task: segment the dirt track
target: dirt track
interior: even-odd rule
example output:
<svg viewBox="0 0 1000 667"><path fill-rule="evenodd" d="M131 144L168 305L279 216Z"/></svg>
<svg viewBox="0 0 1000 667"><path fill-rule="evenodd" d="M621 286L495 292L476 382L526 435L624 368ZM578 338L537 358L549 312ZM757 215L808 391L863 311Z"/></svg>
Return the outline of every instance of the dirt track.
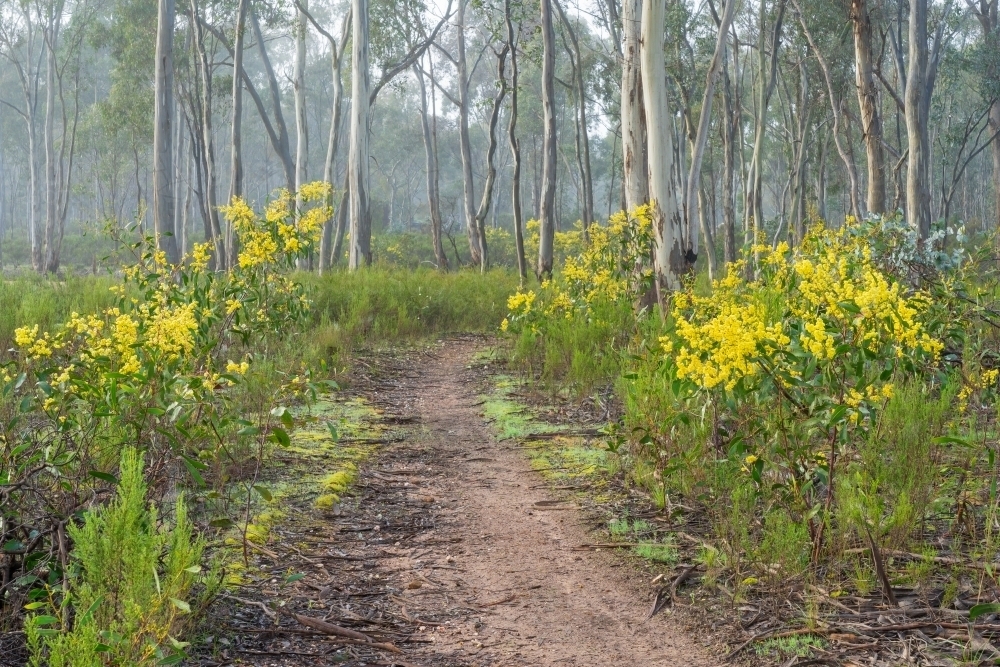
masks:
<svg viewBox="0 0 1000 667"><path fill-rule="evenodd" d="M465 367L476 347L467 341L448 344L415 375L407 375L389 399L400 413L418 418L421 428L416 438L396 446L435 451L421 477L422 492L455 506L447 532L461 541L442 565L453 565L454 570L438 570L436 579L448 589L462 590L486 607L477 636L469 637L468 627L438 631L431 655L466 656L470 664L598 666L616 662L623 665L683 665L691 667L717 664L682 631L676 628L670 616L658 616L644 623L650 604L650 587L641 588L611 554L574 551L572 547L592 540L581 526L581 517L571 504L550 504L555 499L511 443L496 443L476 408L477 397Z"/></svg>
<svg viewBox="0 0 1000 667"><path fill-rule="evenodd" d="M572 549L593 539L582 512L552 493L512 442L497 443L477 407L477 379L467 366L480 343L457 339L387 371L391 379L377 383L370 395L391 422L407 424L404 440L388 445L361 473L358 502L321 528L290 523L282 528L289 543L307 534L320 545L338 545L297 553L308 559L302 568L318 563L327 585L314 585L288 604L314 616L323 608L326 620L366 631L382 631L381 640L395 642L404 653L374 657L367 649L337 647L336 661L345 664L448 666L576 666L635 665L700 667L721 664L666 612L646 621L655 587L612 554ZM255 636L237 662L266 665L325 664L335 648L322 640L304 639L292 634L290 638Z"/></svg>

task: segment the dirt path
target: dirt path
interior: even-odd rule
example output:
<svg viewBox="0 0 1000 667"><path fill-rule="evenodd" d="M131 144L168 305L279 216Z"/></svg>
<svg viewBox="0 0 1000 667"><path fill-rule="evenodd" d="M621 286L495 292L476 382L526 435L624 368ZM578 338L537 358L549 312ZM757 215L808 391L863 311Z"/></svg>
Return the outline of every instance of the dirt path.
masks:
<svg viewBox="0 0 1000 667"><path fill-rule="evenodd" d="M310 495L291 499L287 520L276 526L266 549L256 555L257 578L219 610L218 622L235 632L215 641L212 657L201 664L308 665L397 665L409 667L632 666L707 667L721 664L682 625L682 616L665 612L645 622L655 586L612 553L573 550L575 546L594 540L585 529L595 523L551 489L512 442L496 442L479 411L480 377L468 367L482 341L458 338L423 353L397 358L369 358L365 396L384 412L380 420L396 429L374 458L362 467L352 497L331 513L314 509ZM288 611L358 630L381 642L391 642L403 650L396 656L306 630ZM289 571L303 572L302 578L289 587L280 582Z"/></svg>
<svg viewBox="0 0 1000 667"><path fill-rule="evenodd" d="M575 551L571 547L590 541L572 504L550 505L556 499L512 443L497 443L478 412L475 384L466 367L477 346L472 342L458 341L447 344L382 400L420 423L419 433L395 447L432 453L416 478L422 492L447 507L447 533L455 543L433 578L444 588L457 590L476 600L483 611L474 619L471 637L468 625L444 626L434 633L433 650L428 646L420 653L464 659L474 665L527 665L604 666L613 661L623 665L700 666L718 664L665 614L644 623L649 608L651 586L642 586L612 554ZM451 603L441 596L432 596L421 605L421 613L432 617Z"/></svg>

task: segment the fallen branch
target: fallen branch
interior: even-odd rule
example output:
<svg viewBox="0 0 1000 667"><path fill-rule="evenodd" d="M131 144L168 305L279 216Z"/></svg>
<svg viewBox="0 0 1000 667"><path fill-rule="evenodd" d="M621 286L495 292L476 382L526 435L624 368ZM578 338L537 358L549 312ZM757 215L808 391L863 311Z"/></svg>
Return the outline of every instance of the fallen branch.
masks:
<svg viewBox="0 0 1000 667"><path fill-rule="evenodd" d="M400 649L389 643L382 643L376 642L369 636L359 632L332 624L317 618L302 615L289 612L285 612L301 624L328 635L332 635L345 640L352 640L347 643L361 644L395 653L403 653Z"/></svg>

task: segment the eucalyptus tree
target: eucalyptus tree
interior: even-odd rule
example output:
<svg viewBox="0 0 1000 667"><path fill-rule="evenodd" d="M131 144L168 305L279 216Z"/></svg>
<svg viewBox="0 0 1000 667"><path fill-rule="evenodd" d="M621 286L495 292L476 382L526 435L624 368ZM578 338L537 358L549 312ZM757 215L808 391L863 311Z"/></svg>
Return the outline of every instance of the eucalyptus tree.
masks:
<svg viewBox="0 0 1000 667"><path fill-rule="evenodd" d="M180 261L174 233L175 211L175 174L173 162L174 127L174 73L173 50L175 15L175 0L158 0L158 12L155 75L155 103L153 153L154 187L153 197L154 207L154 225L157 247L166 254L168 261L173 265Z"/></svg>
<svg viewBox="0 0 1000 667"><path fill-rule="evenodd" d="M644 107L648 125L647 152L649 171L649 193L655 246L654 255L655 284L659 303L665 303L666 293L680 289L682 277L687 271L689 259L684 252L684 229L679 209L676 182L672 177L674 166L674 151L671 115L666 88L666 75L663 50L665 0L643 0L641 25L640 54Z"/></svg>
<svg viewBox="0 0 1000 667"><path fill-rule="evenodd" d="M555 77L555 39L553 26L552 5L553 0L540 0L540 26L542 37L542 60L541 77L544 132L542 152L542 169L539 252L536 274L539 280L551 277L553 269L553 250L555 227L556 161L557 155L554 81Z"/></svg>

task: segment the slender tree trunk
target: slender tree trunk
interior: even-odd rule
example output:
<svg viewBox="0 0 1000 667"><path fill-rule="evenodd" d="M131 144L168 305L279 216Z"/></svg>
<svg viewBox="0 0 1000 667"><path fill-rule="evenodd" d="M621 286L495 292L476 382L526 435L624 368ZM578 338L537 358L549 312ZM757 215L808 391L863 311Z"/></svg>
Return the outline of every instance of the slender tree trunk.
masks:
<svg viewBox="0 0 1000 667"><path fill-rule="evenodd" d="M793 200L793 209L794 225L793 242L800 245L805 237L806 229L806 201L805 194L809 131L811 124L811 109L809 102L808 70L804 61L800 61L799 65L800 75L798 110L799 117L797 143L795 153Z"/></svg>
<svg viewBox="0 0 1000 667"><path fill-rule="evenodd" d="M929 236L931 219L929 170L930 166L930 149L927 122L930 101L927 89L928 59L927 0L911 0L909 23L909 52L905 94L905 112L908 152L906 216L910 224L916 231L921 242Z"/></svg>
<svg viewBox="0 0 1000 667"><path fill-rule="evenodd" d="M643 107L642 77L640 71L640 27L642 0L622 0L622 19L624 40L622 60L621 111L621 125L623 156L623 181L626 205L629 210L649 201L646 118Z"/></svg>
<svg viewBox="0 0 1000 667"><path fill-rule="evenodd" d="M254 9L250 7L249 16L260 56L268 80L274 124L276 131L276 142L273 147L283 166L286 186L292 192L295 188L295 162L292 158L288 133L281 107L281 93L273 67L267 53L266 46L259 25L259 20Z"/></svg>
<svg viewBox="0 0 1000 667"><path fill-rule="evenodd" d="M295 52L293 84L296 132L295 175L295 192L297 193L308 180L308 128L306 114L305 68L306 52L307 20L305 13L308 9L308 0L299 0L301 7L297 13L295 29ZM299 270L310 268L311 257L299 257L296 263ZM296 194L295 210L301 210L302 206L301 198Z"/></svg>
<svg viewBox="0 0 1000 667"><path fill-rule="evenodd" d="M860 188L856 164L850 153L850 144L845 146L840 137L840 124L842 116L841 103L835 92L831 71L825 59L813 39L803 16L799 10L800 24L811 48L818 62L826 84L828 96L831 106L833 125L831 133L839 154L843 162L848 175L849 189L848 193L852 216L859 217L864 214L860 197ZM797 0L793 0L798 7Z"/></svg>
<svg viewBox="0 0 1000 667"><path fill-rule="evenodd" d="M1000 137L994 139L991 145L991 150L993 166L994 206L994 221L996 229L1000 229ZM989 118L989 131L994 134L1000 131L1000 100L995 100L991 106Z"/></svg>
<svg viewBox="0 0 1000 667"><path fill-rule="evenodd" d="M884 213L886 207L885 162L882 132L882 124L878 101L878 93L873 72L872 33L869 0L851 0L850 16L853 26L855 48L856 84L867 156L868 177L867 184L867 208L869 212L880 215Z"/></svg>
<svg viewBox="0 0 1000 667"><path fill-rule="evenodd" d="M244 39L246 24L246 17L249 4L249 0L239 0L233 52L234 69L232 91L231 153L231 172L229 196L230 201L235 197L242 197L244 173L242 154L242 120Z"/></svg>
<svg viewBox="0 0 1000 667"><path fill-rule="evenodd" d="M496 132L503 100L506 94L505 62L509 49L505 43L503 48L498 56L498 76L499 88L494 99L488 127L489 144L487 154L487 177L481 201L476 214L476 224L481 253L480 272L485 273L489 267L488 260L488 251L486 233L486 219L489 212L492 199L492 193L496 179L495 156L498 142Z"/></svg>
<svg viewBox="0 0 1000 667"><path fill-rule="evenodd" d="M345 174L343 193L337 211L337 224L335 233L331 258L332 265L337 265L342 257L343 251L343 243L346 231L348 219L348 213L350 206L350 172Z"/></svg>
<svg viewBox="0 0 1000 667"><path fill-rule="evenodd" d="M578 104L577 110L578 138L578 159L581 164L581 181L583 205L582 210L582 220L585 235L588 226L595 221L593 185L590 154L587 109L586 87L584 79L582 54L576 33L564 12L558 0L553 0L573 47L574 63L574 84L576 89L575 93Z"/></svg>
<svg viewBox="0 0 1000 667"><path fill-rule="evenodd" d="M723 97L725 105L725 117L722 125L723 145L723 171L722 182L724 245L724 256L726 264L735 262L737 253L736 234L735 186L736 170L736 153L738 140L737 127L738 122L733 97L729 69L729 61L727 57L724 62L723 73Z"/></svg>
<svg viewBox="0 0 1000 667"><path fill-rule="evenodd" d="M482 261L479 242L479 237L476 227L475 214L473 170L471 146L469 131L469 78L467 62L465 33L466 27L466 8L469 0L459 0L456 17L457 39L457 76L459 111L459 136L463 175L463 205L472 263L478 264Z"/></svg>
<svg viewBox="0 0 1000 667"><path fill-rule="evenodd" d="M227 250L221 230L218 211L217 193L218 189L212 125L212 88L211 71L205 49L202 28L199 17L196 0L191 0L192 24L194 31L194 44L200 72L201 96L200 103L202 115L200 125L204 153L203 162L205 173L205 191L207 222L211 230L211 236L215 249L215 267L224 271L227 267Z"/></svg>
<svg viewBox="0 0 1000 667"><path fill-rule="evenodd" d="M50 8L51 13L48 18L45 31L46 85L46 105L44 121L44 132L46 211L43 262L41 267L43 272L49 272L52 263L55 238L58 197L56 179L56 166L54 124L55 117L56 61L56 43L59 28L55 8Z"/></svg>
<svg viewBox="0 0 1000 667"><path fill-rule="evenodd" d="M154 158L154 225L157 247L166 254L168 262L175 265L180 262L174 231L175 205L174 173L172 149L174 120L173 84L173 39L175 16L175 0L159 0L155 71Z"/></svg>
<svg viewBox="0 0 1000 667"><path fill-rule="evenodd" d="M368 0L352 0L353 31L352 38L352 84L349 167L350 213L350 238L349 269L353 271L371 263L371 222L369 206L369 147L368 128L370 82L369 59L369 27Z"/></svg>
<svg viewBox="0 0 1000 667"><path fill-rule="evenodd" d="M718 30L715 50L706 77L706 83L697 130L692 147L692 155L689 173L687 178L685 195L688 235L692 240L696 238L696 229L700 224L702 233L706 238L709 278L714 279L717 272L715 250L711 243L712 231L703 223L704 213L699 205L697 221L695 212L696 200L700 202L700 179L702 163L710 126L715 84L719 71L726 56L726 47L729 31L735 12L736 0L727 0ZM697 244L691 243L691 252L696 256L698 251Z"/></svg>
<svg viewBox="0 0 1000 667"><path fill-rule="evenodd" d="M331 113L331 121L328 138L327 152L325 160L323 181L332 185L337 155L339 151L342 121L343 93L342 70L343 55L347 42L347 29L351 21L351 13L349 10L342 25L340 45L330 39L332 70L333 99ZM332 246L334 239L334 219L325 222L321 241L319 269L321 274L337 261L332 256ZM327 204L332 207L334 194L332 186ZM338 209L337 219L340 219L341 210Z"/></svg>
<svg viewBox="0 0 1000 667"><path fill-rule="evenodd" d="M767 15L766 0L761 0L759 16L758 71L759 93L754 147L747 180L745 213L748 221L745 225L755 235L762 227L764 222L762 185L763 175L763 147L767 125L767 118L770 100L777 81L777 67L782 35L782 26L787 0L778 0L775 19L772 29L769 67L766 53L765 28Z"/></svg>
<svg viewBox="0 0 1000 667"><path fill-rule="evenodd" d="M510 0L505 0L504 5L507 34L507 45L510 50L511 58L511 98L510 115L508 127L508 137L513 158L512 189L512 208L515 237L515 244L521 286L527 282L527 266L524 248L520 185L521 167L521 155L519 143L516 133L516 127L518 116L518 71L517 48L514 29L511 17Z"/></svg>
<svg viewBox="0 0 1000 667"><path fill-rule="evenodd" d="M640 57L644 104L648 128L649 191L655 240L654 263L656 278L657 298L661 304L665 303L666 293L680 289L683 274L687 271L688 260L684 255L683 226L678 205L678 195L672 175L674 168L673 126L667 97L663 42L665 0L643 0Z"/></svg>
<svg viewBox="0 0 1000 667"><path fill-rule="evenodd" d="M554 81L555 75L555 41L552 16L552 0L541 0L541 27L543 47L542 62L542 91L543 127L542 170L540 233L539 252L536 274L539 280L551 277L553 268L553 249L555 226L555 207L557 152Z"/></svg>
<svg viewBox="0 0 1000 667"><path fill-rule="evenodd" d="M421 98L421 118L426 160L426 185L431 226L432 243L438 268L443 271L448 270L448 261L444 251L442 240L442 222L440 210L440 201L438 188L439 180L437 157L432 130L425 82L423 72L416 63L413 68L419 85Z"/></svg>

